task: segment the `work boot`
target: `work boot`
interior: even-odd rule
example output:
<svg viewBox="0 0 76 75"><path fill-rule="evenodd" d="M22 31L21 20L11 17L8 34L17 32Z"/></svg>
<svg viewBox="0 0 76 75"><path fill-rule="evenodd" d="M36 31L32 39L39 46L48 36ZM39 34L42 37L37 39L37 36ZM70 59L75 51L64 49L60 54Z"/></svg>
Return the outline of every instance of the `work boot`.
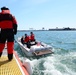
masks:
<svg viewBox="0 0 76 75"><path fill-rule="evenodd" d="M2 53L1 51L0 56L1 58Z"/></svg>
<svg viewBox="0 0 76 75"><path fill-rule="evenodd" d="M13 54L8 54L8 59L10 62L13 58Z"/></svg>

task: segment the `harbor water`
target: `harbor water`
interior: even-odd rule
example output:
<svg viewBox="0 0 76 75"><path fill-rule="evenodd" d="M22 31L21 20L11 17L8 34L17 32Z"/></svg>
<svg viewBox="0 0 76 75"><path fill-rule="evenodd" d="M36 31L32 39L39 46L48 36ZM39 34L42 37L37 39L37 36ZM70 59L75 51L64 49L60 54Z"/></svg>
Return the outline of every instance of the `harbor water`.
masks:
<svg viewBox="0 0 76 75"><path fill-rule="evenodd" d="M38 40L52 46L53 48L54 54L49 54L38 57L27 57L21 50L18 44L15 42L15 46L14 47L19 56L21 60L24 60L24 58L29 58L31 61L32 68L33 70L33 74L31 75L76 75L76 31L33 31L35 35L36 40ZM31 31L18 31L17 35L15 35L15 39L17 39L19 37L24 36L24 35L26 32L29 36Z"/></svg>

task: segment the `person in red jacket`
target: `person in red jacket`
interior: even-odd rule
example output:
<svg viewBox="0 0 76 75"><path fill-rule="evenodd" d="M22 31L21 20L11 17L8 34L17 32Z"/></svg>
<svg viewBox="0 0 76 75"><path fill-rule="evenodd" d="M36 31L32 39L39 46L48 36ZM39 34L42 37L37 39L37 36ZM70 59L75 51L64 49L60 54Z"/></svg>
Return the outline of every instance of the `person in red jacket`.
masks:
<svg viewBox="0 0 76 75"><path fill-rule="evenodd" d="M26 43L30 41L30 39L28 35L26 33L25 36L24 42Z"/></svg>
<svg viewBox="0 0 76 75"><path fill-rule="evenodd" d="M30 32L30 38L31 42L34 41L35 41L35 37L33 33L34 32Z"/></svg>
<svg viewBox="0 0 76 75"><path fill-rule="evenodd" d="M3 7L1 8L0 19L0 26L1 30L0 43L0 57L1 57L3 50L5 46L6 40L7 42L7 46L8 60L12 61L11 60L13 59L13 55L14 41L14 36L17 32L17 22L14 16L12 16L12 14L10 12L9 8L5 7Z"/></svg>
<svg viewBox="0 0 76 75"><path fill-rule="evenodd" d="M37 43L35 39L35 36L33 32L30 32L30 42L31 46L34 45L38 44Z"/></svg>
<svg viewBox="0 0 76 75"><path fill-rule="evenodd" d="M26 33L25 36L24 43L28 46L26 47L30 48L30 38Z"/></svg>

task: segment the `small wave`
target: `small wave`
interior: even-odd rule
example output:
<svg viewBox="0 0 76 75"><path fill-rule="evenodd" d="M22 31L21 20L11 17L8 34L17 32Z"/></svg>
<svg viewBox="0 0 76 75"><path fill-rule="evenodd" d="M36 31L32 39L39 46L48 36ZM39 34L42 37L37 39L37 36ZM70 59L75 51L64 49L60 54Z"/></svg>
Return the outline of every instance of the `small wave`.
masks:
<svg viewBox="0 0 76 75"><path fill-rule="evenodd" d="M46 70L42 72L44 72L44 75L64 75L62 74L61 73L61 72L57 70L52 70L48 71L50 70Z"/></svg>
<svg viewBox="0 0 76 75"><path fill-rule="evenodd" d="M33 69L35 73L32 75L76 75L76 73L75 68L76 70L75 66L75 62L74 64L75 60L74 60L76 57L76 52L72 52L68 53L66 56L66 54L64 55L54 54L56 55L45 57L40 59L36 59L32 60L33 68ZM71 65L71 66L70 67L70 65Z"/></svg>

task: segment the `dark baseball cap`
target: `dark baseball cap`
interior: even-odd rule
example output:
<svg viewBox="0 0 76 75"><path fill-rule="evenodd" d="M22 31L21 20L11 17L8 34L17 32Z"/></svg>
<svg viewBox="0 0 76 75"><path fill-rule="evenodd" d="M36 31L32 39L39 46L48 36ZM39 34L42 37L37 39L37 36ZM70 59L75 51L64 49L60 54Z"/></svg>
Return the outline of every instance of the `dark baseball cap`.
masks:
<svg viewBox="0 0 76 75"><path fill-rule="evenodd" d="M9 8L8 8L4 6L4 7L1 8L1 10L9 10Z"/></svg>

